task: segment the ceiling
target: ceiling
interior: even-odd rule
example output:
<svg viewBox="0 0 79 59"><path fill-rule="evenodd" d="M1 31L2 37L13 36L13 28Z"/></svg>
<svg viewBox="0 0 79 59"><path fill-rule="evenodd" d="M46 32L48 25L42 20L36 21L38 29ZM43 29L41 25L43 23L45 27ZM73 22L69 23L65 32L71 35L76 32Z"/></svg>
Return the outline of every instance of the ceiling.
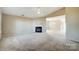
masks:
<svg viewBox="0 0 79 59"><path fill-rule="evenodd" d="M56 11L57 10L61 9L63 7L3 7L2 10L3 13L6 14L10 15L21 16L33 18L38 17L43 17L47 15Z"/></svg>

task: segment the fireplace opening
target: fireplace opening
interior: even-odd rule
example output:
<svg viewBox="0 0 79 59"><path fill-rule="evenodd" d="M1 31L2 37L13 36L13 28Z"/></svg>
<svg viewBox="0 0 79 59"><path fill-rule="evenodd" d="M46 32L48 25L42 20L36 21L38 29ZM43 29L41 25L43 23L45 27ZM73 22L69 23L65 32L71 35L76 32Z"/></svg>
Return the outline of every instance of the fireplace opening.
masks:
<svg viewBox="0 0 79 59"><path fill-rule="evenodd" d="M42 27L35 27L35 32L40 32L41 34L42 30Z"/></svg>

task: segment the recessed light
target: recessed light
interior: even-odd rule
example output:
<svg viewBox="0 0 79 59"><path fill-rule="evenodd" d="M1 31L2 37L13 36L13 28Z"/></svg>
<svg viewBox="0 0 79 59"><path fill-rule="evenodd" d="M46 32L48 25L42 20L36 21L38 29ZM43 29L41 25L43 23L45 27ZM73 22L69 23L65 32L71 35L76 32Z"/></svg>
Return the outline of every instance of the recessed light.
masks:
<svg viewBox="0 0 79 59"><path fill-rule="evenodd" d="M40 11L37 11L37 14L40 14Z"/></svg>
<svg viewBox="0 0 79 59"><path fill-rule="evenodd" d="M37 9L37 14L40 14L40 9Z"/></svg>

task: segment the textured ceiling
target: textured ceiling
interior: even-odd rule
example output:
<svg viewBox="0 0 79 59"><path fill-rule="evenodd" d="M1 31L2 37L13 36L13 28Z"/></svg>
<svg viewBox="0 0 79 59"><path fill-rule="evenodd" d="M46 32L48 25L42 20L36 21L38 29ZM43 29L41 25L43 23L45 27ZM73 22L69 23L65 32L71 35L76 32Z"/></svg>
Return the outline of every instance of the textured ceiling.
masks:
<svg viewBox="0 0 79 59"><path fill-rule="evenodd" d="M63 8L61 7L3 7L2 10L3 13L6 14L10 15L21 16L33 18L38 17L43 17L47 15L56 11L57 10Z"/></svg>

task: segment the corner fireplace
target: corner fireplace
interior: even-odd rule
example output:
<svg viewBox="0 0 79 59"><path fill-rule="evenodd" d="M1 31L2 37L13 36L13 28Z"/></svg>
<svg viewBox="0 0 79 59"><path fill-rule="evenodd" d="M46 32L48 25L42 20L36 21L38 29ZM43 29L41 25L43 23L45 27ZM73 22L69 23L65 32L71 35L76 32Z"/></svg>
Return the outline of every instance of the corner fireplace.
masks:
<svg viewBox="0 0 79 59"><path fill-rule="evenodd" d="M41 33L42 31L42 27L41 26L37 26L36 28L35 26L35 32L37 32Z"/></svg>

